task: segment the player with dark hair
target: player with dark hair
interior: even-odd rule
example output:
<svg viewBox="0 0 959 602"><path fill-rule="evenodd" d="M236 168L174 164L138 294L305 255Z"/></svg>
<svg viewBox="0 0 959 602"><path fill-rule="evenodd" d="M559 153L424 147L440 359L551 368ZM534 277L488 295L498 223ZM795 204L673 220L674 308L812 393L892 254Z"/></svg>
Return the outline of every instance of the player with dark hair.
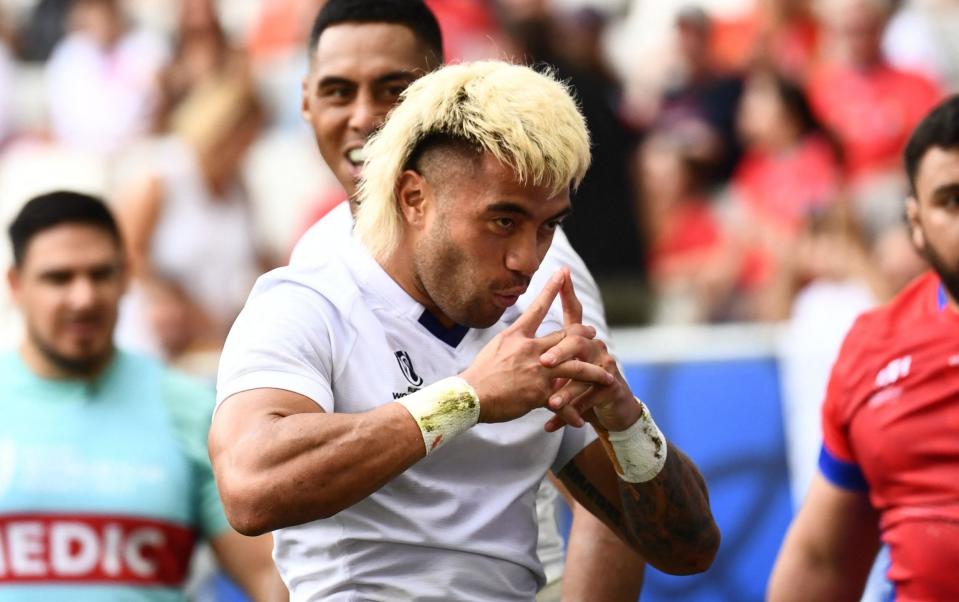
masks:
<svg viewBox="0 0 959 602"><path fill-rule="evenodd" d="M356 205L357 184L365 157L363 147L409 84L442 64L444 55L439 25L427 6L420 0L329 0L318 14L313 27L309 49L310 69L303 83L302 112L314 131L319 151L345 191L348 202L340 202L304 235L293 250L290 265L311 266L348 242ZM573 502L574 517L568 551L577 560L563 569L563 549L555 518L556 489L547 481L538 493L537 508L540 518L539 556L545 565L548 583L540 595L541 600L557 599L560 585L573 596L582 591L609 601L635 600L643 583L643 560L591 514ZM568 265L584 308L584 320L598 329L598 338L609 340L601 297L591 274L560 228L530 290L538 290L554 270ZM598 582L585 577L595 574L594 564L602 563L608 577ZM532 294L521 297L517 305L524 308L533 300Z"/></svg>
<svg viewBox="0 0 959 602"><path fill-rule="evenodd" d="M25 317L26 335L18 351L0 354L0 398L5 414L0 427L0 585L5 595L17 600L50 600L111 601L120 599L158 601L180 599L196 539L207 539L225 570L256 600L266 600L276 573L269 554L269 539L246 539L231 529L225 519L204 445L214 396L210 390L150 360L116 350L112 342L118 303L127 281L126 261L117 225L106 206L95 198L72 192L53 192L28 201L9 228L15 263L7 275L14 299Z"/></svg>
<svg viewBox="0 0 959 602"><path fill-rule="evenodd" d="M820 470L786 538L771 577L768 596L775 602L797 600L858 600L880 542L889 545L891 561L887 576L894 586L896 600L959 600L959 410L959 96L952 96L927 115L914 131L905 150L905 167L912 188L906 207L912 242L931 267L885 306L861 315L848 334L833 369L822 413L824 439L819 464Z"/></svg>

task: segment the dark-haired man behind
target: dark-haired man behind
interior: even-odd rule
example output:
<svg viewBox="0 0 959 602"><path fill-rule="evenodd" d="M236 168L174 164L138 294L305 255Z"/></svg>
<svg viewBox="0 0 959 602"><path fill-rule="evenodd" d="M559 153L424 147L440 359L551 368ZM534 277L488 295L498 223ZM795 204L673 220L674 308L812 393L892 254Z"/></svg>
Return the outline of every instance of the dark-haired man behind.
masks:
<svg viewBox="0 0 959 602"><path fill-rule="evenodd" d="M422 1L396 2L392 0L330 0L316 17L309 41L310 70L303 81L302 113L314 132L320 153L343 187L349 202L340 203L306 233L293 250L290 265L314 265L347 241L352 225L357 184L364 159L363 146L410 83L444 63L443 42L440 29L431 11ZM563 568L562 543L552 516L556 491L547 481L538 494L537 507L540 517L539 553L550 582L539 595L541 600L557 599L559 586L574 598L585 593L608 602L636 600L642 587L644 564L641 558L590 513L573 502L574 514L568 553L575 561ZM598 288L582 260L560 229L530 291L540 291L547 277L561 265L569 265L584 311L584 321L598 328L598 337L608 341L608 331ZM587 576L597 574L594 565L601 564L605 578L599 582ZM532 293L519 299L518 307L525 307L534 299Z"/></svg>
<svg viewBox="0 0 959 602"><path fill-rule="evenodd" d="M775 602L799 600L858 600L880 541L889 545L891 562L887 575L894 586L896 600L959 600L959 389L959 96L952 96L926 116L914 132L905 150L905 164L912 191L906 205L912 242L932 267L883 307L861 315L848 334L833 369L822 413L824 440L817 475L783 545L769 584L769 598Z"/></svg>
<svg viewBox="0 0 959 602"><path fill-rule="evenodd" d="M18 601L45 600L110 601L118 599L160 601L183 599L182 589L195 540L207 538L222 566L257 600L266 600L275 571L269 553L269 539L246 539L228 527L216 489L204 444L214 397L211 391L153 361L116 350L112 342L118 302L127 281L125 258L116 222L104 204L95 198L68 192L55 192L30 200L9 227L15 263L7 275L12 294L25 319L26 335L18 351L0 354L0 401L5 413L0 429L0 588Z"/></svg>

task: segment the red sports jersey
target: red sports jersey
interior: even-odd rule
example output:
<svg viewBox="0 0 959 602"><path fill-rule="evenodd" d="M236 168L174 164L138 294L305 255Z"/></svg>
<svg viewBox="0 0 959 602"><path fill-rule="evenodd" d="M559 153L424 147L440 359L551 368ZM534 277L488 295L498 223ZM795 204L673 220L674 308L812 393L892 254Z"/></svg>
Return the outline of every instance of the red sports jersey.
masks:
<svg viewBox="0 0 959 602"><path fill-rule="evenodd" d="M912 283L889 304L861 316L849 332L832 373L823 410L824 443L819 466L825 477L840 487L868 492L870 503L879 511L882 540L890 546L891 560L888 576L895 586L897 600L959 600L959 314L950 308L939 277L929 272Z"/></svg>

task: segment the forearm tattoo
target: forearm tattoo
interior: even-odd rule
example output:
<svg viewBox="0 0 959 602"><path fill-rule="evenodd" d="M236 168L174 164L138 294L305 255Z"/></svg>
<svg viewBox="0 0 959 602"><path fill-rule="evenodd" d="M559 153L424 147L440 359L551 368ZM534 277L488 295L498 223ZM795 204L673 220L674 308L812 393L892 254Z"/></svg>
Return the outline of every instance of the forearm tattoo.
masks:
<svg viewBox="0 0 959 602"><path fill-rule="evenodd" d="M665 466L656 478L644 483L629 483L619 480L619 504L610 499L583 473L574 460L561 471L560 476L584 506L604 521L625 541L649 559L662 558L680 558L717 545L718 531L714 529L705 482L692 463L680 450L670 445Z"/></svg>

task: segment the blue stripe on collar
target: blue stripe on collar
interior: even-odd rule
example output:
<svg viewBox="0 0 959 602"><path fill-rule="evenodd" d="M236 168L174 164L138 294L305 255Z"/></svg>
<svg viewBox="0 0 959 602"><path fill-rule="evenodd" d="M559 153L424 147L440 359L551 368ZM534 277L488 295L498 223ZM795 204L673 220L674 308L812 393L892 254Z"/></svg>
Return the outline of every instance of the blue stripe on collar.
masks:
<svg viewBox="0 0 959 602"><path fill-rule="evenodd" d="M444 327L435 316L428 310L424 310L418 320L431 334L451 347L457 347L469 331L469 327L456 324L449 328Z"/></svg>
<svg viewBox="0 0 959 602"><path fill-rule="evenodd" d="M938 307L940 311L945 309L947 305L947 295L946 290L944 284L940 284L938 291Z"/></svg>

